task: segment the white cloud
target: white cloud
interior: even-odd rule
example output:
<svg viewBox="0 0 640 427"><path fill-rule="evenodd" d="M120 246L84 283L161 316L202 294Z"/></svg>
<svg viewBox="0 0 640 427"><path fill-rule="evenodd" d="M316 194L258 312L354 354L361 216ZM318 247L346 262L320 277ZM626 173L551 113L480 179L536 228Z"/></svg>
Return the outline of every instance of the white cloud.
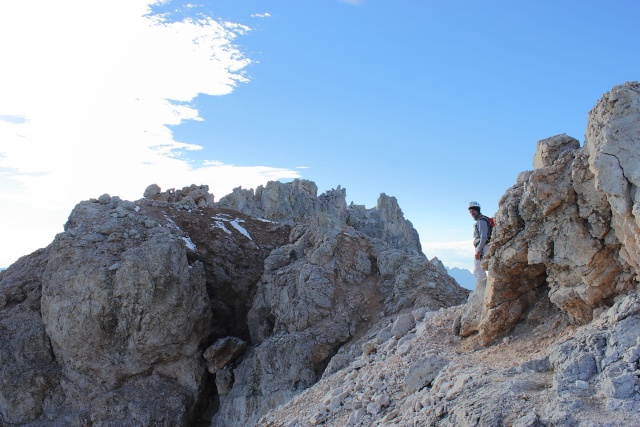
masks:
<svg viewBox="0 0 640 427"><path fill-rule="evenodd" d="M451 268L455 267L467 269L473 272L473 262L474 252L473 239L460 241L430 242L422 242L423 250L429 259L436 257L443 262L446 266Z"/></svg>
<svg viewBox="0 0 640 427"><path fill-rule="evenodd" d="M258 18L267 18L271 17L271 14L267 12L266 13L258 14L252 14L251 17Z"/></svg>
<svg viewBox="0 0 640 427"><path fill-rule="evenodd" d="M230 94L238 84L248 82L242 70L251 63L233 43L237 36L250 30L247 26L202 17L175 22L163 21L161 17L149 15L151 0L113 0L109 2L70 0L47 2L28 0L5 0L0 3L0 56L3 66L0 84L0 231L3 243L0 248L0 267L6 266L17 258L49 243L62 226L74 204L106 192L127 199L139 199L147 185L155 182L164 188L207 183L218 198L236 186L254 187L267 181L298 177L297 171L263 166L238 167L213 160L206 161L198 168L188 161L188 152L202 147L175 141L167 125L175 125L187 120L202 120L197 110L188 104L197 94L216 95Z"/></svg>

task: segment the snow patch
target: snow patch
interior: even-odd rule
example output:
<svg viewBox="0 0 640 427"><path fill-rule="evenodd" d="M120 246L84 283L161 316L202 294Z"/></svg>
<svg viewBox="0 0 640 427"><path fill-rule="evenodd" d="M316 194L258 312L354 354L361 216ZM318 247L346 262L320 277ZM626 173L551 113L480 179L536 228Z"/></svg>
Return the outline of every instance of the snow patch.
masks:
<svg viewBox="0 0 640 427"><path fill-rule="evenodd" d="M188 249L189 249L195 252L196 248L195 244L191 241L189 237L182 237L182 238L186 245Z"/></svg>
<svg viewBox="0 0 640 427"><path fill-rule="evenodd" d="M229 224L236 230L242 234L250 240L253 240L250 235L245 228L239 224L246 221L239 218L230 219L233 217L226 214L220 214L211 218L215 220L215 226L223 230L223 231L231 236L232 232L225 226L225 222Z"/></svg>
<svg viewBox="0 0 640 427"><path fill-rule="evenodd" d="M226 228L225 224L221 221L215 221L215 225L214 226L219 228L223 230L226 233L230 235L232 234L232 232Z"/></svg>
<svg viewBox="0 0 640 427"><path fill-rule="evenodd" d="M241 226L240 223L246 221L236 218L230 222L233 227L238 231L248 238L249 240L253 240L249 234L246 229Z"/></svg>
<svg viewBox="0 0 640 427"><path fill-rule="evenodd" d="M164 213L164 218L168 221L168 225L167 223L168 228L172 228L180 230L179 229L179 228L175 222L165 214Z"/></svg>
<svg viewBox="0 0 640 427"><path fill-rule="evenodd" d="M258 218L253 218L255 219L262 222L269 223L275 223L274 221L266 220L268 219Z"/></svg>

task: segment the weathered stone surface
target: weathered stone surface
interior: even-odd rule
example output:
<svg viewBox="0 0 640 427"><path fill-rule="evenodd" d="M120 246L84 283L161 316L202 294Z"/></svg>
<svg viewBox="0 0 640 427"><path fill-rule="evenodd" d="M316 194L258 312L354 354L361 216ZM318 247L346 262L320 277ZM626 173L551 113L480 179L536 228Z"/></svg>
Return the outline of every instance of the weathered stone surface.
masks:
<svg viewBox="0 0 640 427"><path fill-rule="evenodd" d="M176 190L173 188L161 193L161 188L156 184L151 184L144 190L143 197L151 200L172 203L175 208L185 210L195 209L197 207L212 207L214 203L214 196L209 193L209 187L206 185L199 185L192 184L191 186Z"/></svg>
<svg viewBox="0 0 640 427"><path fill-rule="evenodd" d="M441 260L440 260L436 257L435 257L430 260L430 261L436 268L441 274L448 274L446 267L444 265Z"/></svg>
<svg viewBox="0 0 640 427"><path fill-rule="evenodd" d="M48 247L21 258L8 270L0 272L0 292L3 296L4 305L0 309L0 421L12 424L28 423L49 412L60 403L59 394L60 369L55 362L51 346L43 325L40 310L40 303L42 276L50 253Z"/></svg>
<svg viewBox="0 0 640 427"><path fill-rule="evenodd" d="M259 416L317 382L339 348L364 332L385 312L393 313L419 302L433 309L462 302L468 293L438 271L421 253L416 231L403 217L395 199L382 195L378 207L353 214L350 226L344 191L339 188L316 197L315 183L298 181L289 184L271 183L258 193L265 198L247 200L263 218L254 218L216 204L204 185L163 192L156 184L146 188L145 198L132 203L106 194L76 206L62 232L46 250L24 258L2 274L0 301L0 358L0 416L10 425L32 422L34 427L51 421L63 425L191 425L198 420L209 423L220 398L220 409L214 421L220 425L253 425ZM411 322L397 322L394 332L399 338ZM374 409L385 406L385 398L379 398ZM408 281L425 273L425 278L413 284Z"/></svg>
<svg viewBox="0 0 640 427"><path fill-rule="evenodd" d="M189 265L183 240L160 230L144 240L132 238L137 242L115 256L109 254L108 237L86 226L90 224L104 224L109 222L108 211L95 209L95 204L86 203L78 205L71 217L65 233L58 236L52 246L42 292L42 308L43 320L55 354L66 375L75 379L76 383L88 386L81 392L88 394L97 387L117 388L127 378L152 370L175 372L174 380L194 390L199 389L197 355L199 343L207 335L210 316L202 262ZM87 248L96 254L87 259Z"/></svg>
<svg viewBox="0 0 640 427"><path fill-rule="evenodd" d="M574 138L568 136L565 134L558 135L539 141L538 141L533 160L533 168L538 169L544 167L551 166L559 157L564 151L578 149L580 145L579 141Z"/></svg>
<svg viewBox="0 0 640 427"><path fill-rule="evenodd" d="M247 343L240 339L235 337L227 337L217 341L204 352L203 356L207 361L207 368L210 373L214 374L231 362L237 359L247 348Z"/></svg>
<svg viewBox="0 0 640 427"><path fill-rule="evenodd" d="M397 339L404 337L410 330L414 328L415 324L415 319L412 313L404 313L399 315L393 324L391 331L392 335Z"/></svg>
<svg viewBox="0 0 640 427"><path fill-rule="evenodd" d="M521 175L516 183L501 199L488 261L489 279L482 300L482 310L478 307L479 295L474 295L462 323L461 333L465 335L478 331L486 344L512 328L529 308L546 292L551 302L569 315L574 322L590 322L594 314L611 303L611 297L635 288L638 284L640 261L639 205L636 190L640 173L640 86L635 82L616 87L603 97L589 114L587 137L583 148L577 148L575 139L562 135L540 141L534 160L535 170Z"/></svg>
<svg viewBox="0 0 640 427"><path fill-rule="evenodd" d="M485 293L487 285L487 280L481 280L476 286L469 297L465 310L460 319L460 328L459 333L461 337L466 337L478 331L478 328L483 317L485 315L484 310L487 307L484 301Z"/></svg>
<svg viewBox="0 0 640 427"><path fill-rule="evenodd" d="M436 377L440 371L448 362L446 359L433 354L421 358L410 367L404 380L404 388L407 393L414 393L419 390L430 385Z"/></svg>
<svg viewBox="0 0 640 427"><path fill-rule="evenodd" d="M290 399L301 390L315 383L340 348L355 337L360 336L383 312L396 313L413 305L434 309L465 301L468 292L457 285L453 279L438 272L424 255L418 254L419 244L414 244L411 236L415 233L409 222L405 221L395 199L382 196L377 210L369 211L349 208L345 217L344 193L333 191L316 205L311 198L302 207L303 215L292 205L278 208L277 212L286 212L304 220L305 225L293 227L290 238L292 243L274 250L265 261L265 270L248 316L248 323L253 347L234 371L235 384L220 402L220 410L214 419L214 425L253 425L262 413ZM401 330L410 322L400 322L394 333L402 335ZM346 358L333 364L332 370L350 361ZM308 206L318 206L314 217ZM395 249L402 245L409 245L409 250ZM307 197L306 185L303 189L302 201ZM269 215L281 216L271 209Z"/></svg>
<svg viewBox="0 0 640 427"><path fill-rule="evenodd" d="M409 221L405 219L396 198L381 194L375 208L367 209L362 205L353 204L346 206L346 190L339 187L317 197L317 186L311 181L296 179L290 183L268 182L266 186L259 186L255 191L237 188L230 194L220 199L216 206L231 208L255 217L292 224L297 223L308 223L322 216L324 222L328 220L340 226L346 224L372 238L378 239L391 247L422 254L418 233Z"/></svg>
<svg viewBox="0 0 640 427"><path fill-rule="evenodd" d="M637 189L640 185L640 122L640 84L636 81L615 87L603 97L590 112L584 148L588 155L589 165L593 172L597 189L603 192L609 204L613 216L611 225L621 246L619 253L623 260L634 268L636 276L640 274L640 201L640 193Z"/></svg>

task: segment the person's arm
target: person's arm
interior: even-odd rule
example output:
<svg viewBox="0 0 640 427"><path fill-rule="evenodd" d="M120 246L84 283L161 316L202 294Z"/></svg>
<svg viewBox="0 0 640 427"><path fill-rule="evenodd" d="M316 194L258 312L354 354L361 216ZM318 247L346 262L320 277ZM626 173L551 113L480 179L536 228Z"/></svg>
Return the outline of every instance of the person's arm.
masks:
<svg viewBox="0 0 640 427"><path fill-rule="evenodd" d="M480 239L478 246L476 248L476 259L480 259L485 245L487 241L488 231L488 224L486 220L482 219L477 220L478 231Z"/></svg>

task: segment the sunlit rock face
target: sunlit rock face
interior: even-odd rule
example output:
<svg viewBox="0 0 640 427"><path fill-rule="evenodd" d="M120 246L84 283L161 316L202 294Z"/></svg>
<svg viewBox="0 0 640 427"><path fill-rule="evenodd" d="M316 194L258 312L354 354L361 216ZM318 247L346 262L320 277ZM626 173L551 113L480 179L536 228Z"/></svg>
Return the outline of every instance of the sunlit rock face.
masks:
<svg viewBox="0 0 640 427"><path fill-rule="evenodd" d="M487 344L506 332L541 299L547 298L576 323L584 323L613 303L613 298L637 286L640 273L640 193L636 190L640 184L640 86L635 82L615 87L600 100L590 113L584 146L580 148L577 140L565 135L559 135L540 141L533 161L535 169L521 174L514 186L507 191L500 201L488 263L489 277L485 290L471 299L472 303L462 321L461 333L467 336L477 332Z"/></svg>

